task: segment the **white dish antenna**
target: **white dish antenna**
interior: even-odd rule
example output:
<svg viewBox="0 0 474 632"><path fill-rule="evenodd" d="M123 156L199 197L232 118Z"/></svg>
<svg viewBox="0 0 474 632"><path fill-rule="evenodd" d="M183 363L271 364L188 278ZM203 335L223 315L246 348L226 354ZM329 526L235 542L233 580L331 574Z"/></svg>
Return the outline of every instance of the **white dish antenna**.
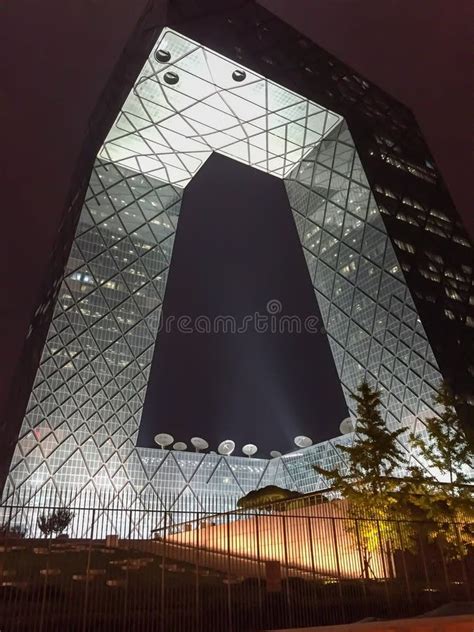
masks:
<svg viewBox="0 0 474 632"><path fill-rule="evenodd" d="M306 436L297 436L294 438L294 442L298 448L306 448L312 445L313 443L312 439Z"/></svg>
<svg viewBox="0 0 474 632"><path fill-rule="evenodd" d="M183 442L177 442L173 445L173 449L177 451L185 451L187 448L187 444Z"/></svg>
<svg viewBox="0 0 474 632"><path fill-rule="evenodd" d="M253 444L247 444L243 446L242 450L243 454L244 454L249 457L249 458L255 454L258 450L257 446Z"/></svg>
<svg viewBox="0 0 474 632"><path fill-rule="evenodd" d="M154 438L155 443L156 443L163 449L168 446L172 444L174 441L174 437L171 435L167 433L158 433Z"/></svg>
<svg viewBox="0 0 474 632"><path fill-rule="evenodd" d="M352 432L355 430L353 422L351 418L352 417L348 417L344 419L343 419L339 427L341 434L348 434Z"/></svg>
<svg viewBox="0 0 474 632"><path fill-rule="evenodd" d="M194 447L196 452L198 452L201 450L205 450L209 448L209 446L208 442L204 439L200 437L194 437L192 438L191 439L191 443Z"/></svg>
<svg viewBox="0 0 474 632"><path fill-rule="evenodd" d="M225 440L220 443L217 450L219 454L228 456L231 455L235 448L235 443L233 440L227 439L229 440Z"/></svg>
<svg viewBox="0 0 474 632"><path fill-rule="evenodd" d="M282 453L280 451L274 450L270 452L271 459L272 458L277 458L282 456Z"/></svg>

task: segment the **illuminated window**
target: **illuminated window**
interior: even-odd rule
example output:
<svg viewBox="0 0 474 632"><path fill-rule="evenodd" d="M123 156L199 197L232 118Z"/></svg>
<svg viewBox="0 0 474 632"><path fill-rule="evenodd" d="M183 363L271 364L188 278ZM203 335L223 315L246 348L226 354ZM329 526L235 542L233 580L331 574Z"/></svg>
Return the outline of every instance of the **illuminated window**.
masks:
<svg viewBox="0 0 474 632"><path fill-rule="evenodd" d="M449 231L445 230L444 230L437 225L430 221L429 220L426 224L426 230L433 233L443 237L449 237Z"/></svg>
<svg viewBox="0 0 474 632"><path fill-rule="evenodd" d="M453 241L462 245L469 248L471 245L469 241L461 235L455 233L453 236Z"/></svg>
<svg viewBox="0 0 474 632"><path fill-rule="evenodd" d="M440 211L435 209L431 209L429 214L437 218L450 222L450 221L449 217L444 214L444 213Z"/></svg>
<svg viewBox="0 0 474 632"><path fill-rule="evenodd" d="M401 211L399 211L396 215L397 219L401 219L400 220L418 227L418 224L414 218Z"/></svg>
<svg viewBox="0 0 474 632"><path fill-rule="evenodd" d="M420 273L424 278L437 282L439 282L441 279L440 275L434 273L428 270L427 270L420 268Z"/></svg>
<svg viewBox="0 0 474 632"><path fill-rule="evenodd" d="M394 238L394 243L402 250L412 254L416 252L414 247L411 243L407 242L403 242L399 240L395 239Z"/></svg>
<svg viewBox="0 0 474 632"><path fill-rule="evenodd" d="M456 290L448 286L445 287L445 292L448 297L454 300L461 301L461 297Z"/></svg>

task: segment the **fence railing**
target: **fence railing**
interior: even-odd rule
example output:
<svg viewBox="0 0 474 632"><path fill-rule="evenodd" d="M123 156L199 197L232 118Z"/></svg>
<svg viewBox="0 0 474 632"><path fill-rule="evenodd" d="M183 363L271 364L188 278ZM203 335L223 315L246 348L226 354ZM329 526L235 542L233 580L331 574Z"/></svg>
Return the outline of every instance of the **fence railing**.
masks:
<svg viewBox="0 0 474 632"><path fill-rule="evenodd" d="M68 507L74 512L74 519L69 527L68 532L71 537L81 538L86 537L105 538L108 533L114 533L127 538L149 538L152 533L161 533L165 527L167 531L178 531L189 525L197 526L202 514L208 522L218 522L224 520L224 515L231 512L234 520L249 514L249 510L236 509L239 497L230 495L213 495L178 494L168 491L140 492L128 489L117 491L111 488L93 489L83 491L72 488L48 488L40 490L24 486L18 491L4 490L3 500L0 504L0 525L5 524L16 526L21 529L30 537L41 537L41 531L37 528L38 517L60 507ZM326 493L316 492L297 499L298 506L312 506L327 502ZM295 500L270 502L260 510L264 512L290 510L295 504Z"/></svg>
<svg viewBox="0 0 474 632"><path fill-rule="evenodd" d="M391 618L414 616L448 601L473 599L474 555L470 547L450 547L430 542L426 536L432 524L418 520L353 518L344 503L305 501L299 506L229 511L229 498L186 502L170 495L138 507L114 504L112 496L108 505L97 506L97 499L77 498L72 491L69 496L51 496L50 504L20 503L17 497L0 508L2 530L0 540L0 630L40 630L151 630L189 632L261 630L352 622L366 617ZM75 515L67 529L68 538L38 537L37 517L67 504ZM447 525L455 536L467 528L466 522ZM19 525L28 526L26 533L19 529Z"/></svg>

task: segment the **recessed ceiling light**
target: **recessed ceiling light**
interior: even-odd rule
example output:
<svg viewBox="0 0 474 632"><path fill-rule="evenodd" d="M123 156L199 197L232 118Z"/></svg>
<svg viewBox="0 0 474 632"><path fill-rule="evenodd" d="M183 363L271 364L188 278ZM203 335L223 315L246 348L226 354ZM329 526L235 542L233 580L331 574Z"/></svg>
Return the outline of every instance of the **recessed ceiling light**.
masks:
<svg viewBox="0 0 474 632"><path fill-rule="evenodd" d="M246 75L245 71L241 70L235 70L232 74L232 78L236 81L240 82L244 80L246 77Z"/></svg>
<svg viewBox="0 0 474 632"><path fill-rule="evenodd" d="M172 85L177 84L179 80L179 77L177 73L173 72L166 72L164 75L164 80L167 84Z"/></svg>
<svg viewBox="0 0 474 632"><path fill-rule="evenodd" d="M157 49L155 52L155 58L158 62L163 63L170 61L171 57L171 56L170 52L164 49Z"/></svg>

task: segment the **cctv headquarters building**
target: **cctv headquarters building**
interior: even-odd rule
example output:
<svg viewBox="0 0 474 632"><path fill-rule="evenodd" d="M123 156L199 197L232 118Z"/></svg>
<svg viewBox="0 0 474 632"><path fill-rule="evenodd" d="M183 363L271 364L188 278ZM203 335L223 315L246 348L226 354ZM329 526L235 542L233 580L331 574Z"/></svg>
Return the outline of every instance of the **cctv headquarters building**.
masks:
<svg viewBox="0 0 474 632"><path fill-rule="evenodd" d="M423 419L436 413L432 400L442 379L451 383L460 400L458 414L472 437L474 412L474 302L473 247L411 111L253 1L171 1L143 15L125 46L96 109L78 164L44 286L42 300L34 314L3 422L3 502L27 497L30 507L42 507L46 493L60 498L68 490L73 508L86 501L113 523L113 508L126 505L137 509L134 536L145 536L146 510L150 503L201 508L220 498L222 508L235 509L235 499L254 489L272 484L302 492L318 491L328 484L311 466L334 467L345 460L337 446L352 442L354 433L341 434L336 425L333 439L278 455L247 456L203 451L139 447L137 441L180 214L183 192L213 153L281 180L287 196L287 211L294 222L349 413L356 419L352 394L364 378L380 390L384 422L392 429L403 427L424 436ZM408 432L399 439L409 453ZM174 433L172 426L155 430Z"/></svg>

